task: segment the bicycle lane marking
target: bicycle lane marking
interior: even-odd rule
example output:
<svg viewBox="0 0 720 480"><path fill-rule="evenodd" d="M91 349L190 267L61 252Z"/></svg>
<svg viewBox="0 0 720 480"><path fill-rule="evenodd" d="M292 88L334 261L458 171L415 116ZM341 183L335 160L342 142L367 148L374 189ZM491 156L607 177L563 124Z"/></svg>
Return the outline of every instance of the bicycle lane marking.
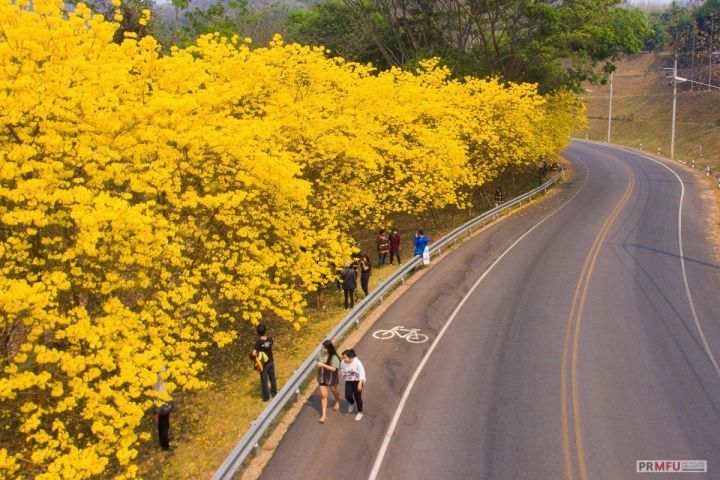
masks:
<svg viewBox="0 0 720 480"><path fill-rule="evenodd" d="M375 331L372 335L375 339L382 340L388 340L397 337L405 340L409 343L418 344L427 342L429 339L428 335L421 333L421 329L417 328L407 328L403 326L396 326L390 329L380 329Z"/></svg>
<svg viewBox="0 0 720 480"><path fill-rule="evenodd" d="M580 189L566 202L553 212L546 216L527 231L508 247L483 273L473 285L455 308L426 353L418 366L405 389L383 440L368 480L376 480L390 442L411 392L419 376L439 342L467 300L486 277L503 258L528 235L567 206L581 193L587 184L590 174L589 168L583 164L588 172Z"/></svg>

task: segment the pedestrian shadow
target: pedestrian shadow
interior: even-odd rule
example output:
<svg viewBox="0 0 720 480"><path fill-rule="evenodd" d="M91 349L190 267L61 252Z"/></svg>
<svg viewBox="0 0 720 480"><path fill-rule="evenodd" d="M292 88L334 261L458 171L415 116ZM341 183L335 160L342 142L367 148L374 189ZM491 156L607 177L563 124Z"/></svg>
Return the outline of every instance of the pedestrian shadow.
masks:
<svg viewBox="0 0 720 480"><path fill-rule="evenodd" d="M319 388L316 387L314 391L306 401L306 406L310 408L316 412L319 417L322 411L321 406L321 397L320 393ZM329 414L335 404L335 399L331 392L329 394L327 408ZM347 404L343 397L341 388L342 382L338 386L338 391L340 394L339 400L340 404L341 411Z"/></svg>
<svg viewBox="0 0 720 480"><path fill-rule="evenodd" d="M626 250L630 247L649 251L674 258L699 265L715 269L720 269L720 266L710 263L685 256L681 256L677 254L637 244L631 243L614 243L608 242L608 245L616 246L620 246Z"/></svg>

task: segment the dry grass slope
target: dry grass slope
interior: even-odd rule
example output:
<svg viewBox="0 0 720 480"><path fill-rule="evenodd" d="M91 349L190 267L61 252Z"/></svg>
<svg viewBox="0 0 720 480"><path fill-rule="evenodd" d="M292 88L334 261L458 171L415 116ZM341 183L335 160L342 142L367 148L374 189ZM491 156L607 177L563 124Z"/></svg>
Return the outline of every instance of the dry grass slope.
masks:
<svg viewBox="0 0 720 480"><path fill-rule="evenodd" d="M672 86L666 78L668 73L661 68L673 66L671 56L645 53L629 58L619 63L614 79L613 92L613 108L611 138L612 143L631 146L668 157L670 149L672 102ZM675 145L675 159L690 163L694 160L699 167L712 166L714 175L720 174L720 90L709 90L697 85L680 84L678 88ZM587 132L580 132L575 135L601 141L606 140L608 123L608 98L609 88L605 86L590 86L591 92L586 92L583 96L588 106L587 112L589 128ZM690 70L679 69L678 76L690 77Z"/></svg>

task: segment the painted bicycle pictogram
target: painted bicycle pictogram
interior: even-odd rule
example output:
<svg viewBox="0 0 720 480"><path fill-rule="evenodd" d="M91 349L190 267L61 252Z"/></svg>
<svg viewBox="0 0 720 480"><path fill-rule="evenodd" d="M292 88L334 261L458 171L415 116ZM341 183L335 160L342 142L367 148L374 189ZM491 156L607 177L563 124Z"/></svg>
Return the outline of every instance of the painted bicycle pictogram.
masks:
<svg viewBox="0 0 720 480"><path fill-rule="evenodd" d="M404 339L408 342L417 344L426 342L430 339L427 335L420 333L420 329L416 328L406 328L403 326L397 326L390 329L383 329L373 332L373 337L377 339L384 340L390 339L396 337Z"/></svg>

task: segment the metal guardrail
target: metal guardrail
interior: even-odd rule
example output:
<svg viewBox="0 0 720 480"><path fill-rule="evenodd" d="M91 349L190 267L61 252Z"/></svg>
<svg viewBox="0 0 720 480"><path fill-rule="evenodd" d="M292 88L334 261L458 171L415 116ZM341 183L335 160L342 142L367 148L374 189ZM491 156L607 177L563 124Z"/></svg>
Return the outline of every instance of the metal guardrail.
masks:
<svg viewBox="0 0 720 480"><path fill-rule="evenodd" d="M251 424L249 429L213 476L213 480L230 480L254 449L258 449L261 438L294 395L299 400L301 387L314 371L317 356L321 349L320 344L296 371L263 411ZM383 281L365 298L354 307L325 337L334 340L340 338L354 324L359 325L360 318L371 309L376 302L382 302L385 294L399 283L404 283L406 278L422 261L422 256L416 256L402 266L389 277ZM562 168L559 173L547 182L528 192L486 212L448 233L429 247L431 256L440 254L443 249L453 244L463 235L471 233L479 223L482 227L489 220L491 221L503 212L542 192L543 193L564 175Z"/></svg>

